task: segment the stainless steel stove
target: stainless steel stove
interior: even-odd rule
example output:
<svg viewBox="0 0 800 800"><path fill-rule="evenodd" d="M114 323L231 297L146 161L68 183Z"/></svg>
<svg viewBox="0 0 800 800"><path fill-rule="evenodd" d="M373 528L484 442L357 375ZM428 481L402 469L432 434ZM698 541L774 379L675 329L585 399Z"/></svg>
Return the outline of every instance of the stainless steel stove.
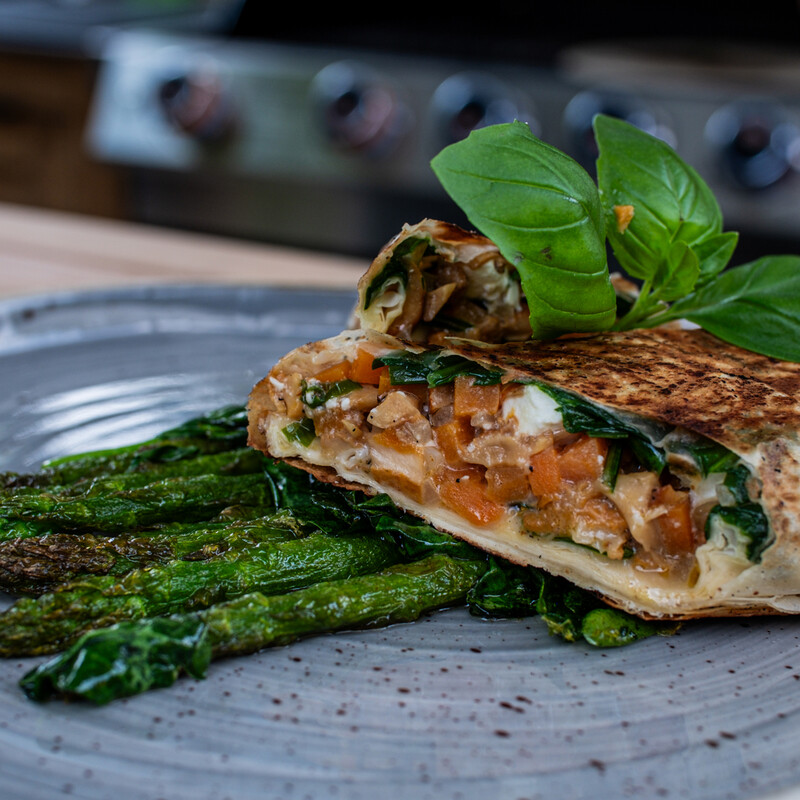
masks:
<svg viewBox="0 0 800 800"><path fill-rule="evenodd" d="M767 239L777 247L800 240L800 50L794 40L710 45L670 38L653 42L560 41L543 59L520 57L526 38L506 27L506 58L497 40L474 30L472 45L448 43L447 29L440 31L439 46L396 29L388 46L378 35L357 37L331 33L329 41L234 35L182 35L174 31L127 29L106 38L87 144L97 157L127 168L133 216L146 221L369 256L405 222L431 216L466 222L435 181L428 162L443 147L478 126L515 119L527 121L536 133L592 168L591 116L600 111L622 116L669 141L709 181L726 214L726 227L743 231L745 241Z"/></svg>

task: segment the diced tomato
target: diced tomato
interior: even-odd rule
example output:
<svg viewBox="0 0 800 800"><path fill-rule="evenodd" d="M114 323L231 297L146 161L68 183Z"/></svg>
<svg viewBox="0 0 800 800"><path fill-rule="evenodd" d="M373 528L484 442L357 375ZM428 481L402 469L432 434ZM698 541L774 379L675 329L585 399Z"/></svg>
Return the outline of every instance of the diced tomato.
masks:
<svg viewBox="0 0 800 800"><path fill-rule="evenodd" d="M350 378L350 363L346 360L328 367L315 375L314 378L322 383L331 383L344 380Z"/></svg>
<svg viewBox="0 0 800 800"><path fill-rule="evenodd" d="M433 429L435 440L446 461L451 465L459 465L464 461L460 453L474 437L474 432L467 418L455 418L450 421Z"/></svg>
<svg viewBox="0 0 800 800"><path fill-rule="evenodd" d="M559 455L559 468L562 479L574 482L599 478L602 474L608 449L606 440L599 438L584 435L575 442L567 446Z"/></svg>
<svg viewBox="0 0 800 800"><path fill-rule="evenodd" d="M503 465L488 468L486 472L487 490L487 496L493 501L505 504L523 502L529 495L531 490L528 478L528 472L523 468Z"/></svg>
<svg viewBox="0 0 800 800"><path fill-rule="evenodd" d="M388 368L384 367L380 367L373 369L372 365L376 355L360 344L356 351L356 355L350 367L350 379L361 384L365 384L378 385L382 374L385 369L388 373Z"/></svg>
<svg viewBox="0 0 800 800"><path fill-rule="evenodd" d="M475 385L473 376L457 376L454 383L454 416L459 417L469 417L481 411L486 411L492 414L497 414L499 407L501 390L500 383L488 386L481 386Z"/></svg>
<svg viewBox="0 0 800 800"><path fill-rule="evenodd" d="M528 475L528 479L532 493L540 499L540 504L550 502L558 494L562 480L559 465L559 455L554 447L550 447L532 456L530 462L530 467Z"/></svg>
<svg viewBox="0 0 800 800"><path fill-rule="evenodd" d="M484 525L499 521L505 513L505 506L490 499L487 495L487 487L481 467L468 467L463 469L446 469L434 476L435 485L441 501L445 506L475 524Z"/></svg>
<svg viewBox="0 0 800 800"><path fill-rule="evenodd" d="M666 513L656 518L655 522L658 525L664 552L670 555L680 555L692 552L695 544L692 524L690 500L688 492L678 491L668 484L660 488L655 499L656 503L665 505L667 509Z"/></svg>

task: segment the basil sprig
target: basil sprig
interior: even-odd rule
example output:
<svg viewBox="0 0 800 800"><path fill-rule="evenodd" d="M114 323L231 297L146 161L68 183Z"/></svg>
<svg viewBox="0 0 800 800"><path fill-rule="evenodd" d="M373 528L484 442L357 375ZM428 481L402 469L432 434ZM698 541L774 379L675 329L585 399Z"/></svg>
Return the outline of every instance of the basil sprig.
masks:
<svg viewBox="0 0 800 800"><path fill-rule="evenodd" d="M475 130L469 137L444 149L432 160L432 168L446 190L465 212L471 223L496 243L504 257L517 267L529 308L533 338L553 338L565 332L591 332L610 328L615 318L615 298L606 263L604 217L598 190L586 171L567 155L533 136L526 124L517 122Z"/></svg>
<svg viewBox="0 0 800 800"><path fill-rule="evenodd" d="M609 224L609 239L616 257L629 274L643 281L640 294L630 311L614 325L619 330L654 326L684 318L735 345L784 360L800 361L800 256L768 256L723 272L735 248L738 234L722 232L722 214L708 186L667 144L621 120L599 116L593 122L600 155L597 162L600 193ZM632 206L632 216L626 225L612 224L616 208Z"/></svg>
<svg viewBox="0 0 800 800"><path fill-rule="evenodd" d="M787 361L800 361L800 255L764 256L753 262L726 270L707 285L696 289L667 308L640 321L636 327L653 327L672 320L685 319L695 323L719 338L743 348Z"/></svg>
<svg viewBox="0 0 800 800"><path fill-rule="evenodd" d="M431 163L441 183L478 229L495 241L504 256L517 267L530 310L533 339L554 338L565 333L654 327L675 319L687 319L731 344L779 359L800 362L800 256L767 256L747 264L726 270L739 238L737 232L723 232L723 219L716 199L699 174L682 160L669 145L623 121L599 114L593 122L598 149L598 187L570 157L534 137L522 122L493 126L474 131L467 139L445 148ZM606 236L620 265L642 283L635 302L617 319L605 255Z"/></svg>
<svg viewBox="0 0 800 800"><path fill-rule="evenodd" d="M710 280L726 266L736 246L738 233L722 233L722 215L714 195L698 173L682 161L668 144L619 119L600 115L594 119L594 131L599 150L597 173L601 199L608 221L608 237L618 261L630 275L644 281L637 308L631 311L632 319L663 301L672 301ZM626 225L619 225L615 209L632 207L632 216Z"/></svg>

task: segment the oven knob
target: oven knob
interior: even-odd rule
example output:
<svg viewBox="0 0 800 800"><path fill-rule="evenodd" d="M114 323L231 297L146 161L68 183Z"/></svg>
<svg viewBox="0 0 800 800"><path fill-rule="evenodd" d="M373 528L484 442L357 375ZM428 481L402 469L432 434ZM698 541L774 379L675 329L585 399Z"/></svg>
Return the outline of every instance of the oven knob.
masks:
<svg viewBox="0 0 800 800"><path fill-rule="evenodd" d="M178 130L200 142L209 144L222 142L232 135L236 126L236 116L231 99L225 91L219 78L210 71L198 71L177 75L163 81L158 88L158 98L160 106L169 123Z"/></svg>
<svg viewBox="0 0 800 800"><path fill-rule="evenodd" d="M501 81L485 73L466 72L451 75L437 87L432 99L432 112L441 142L445 145L464 139L475 129L495 124L506 123L518 120L527 122L534 133L538 133L538 125L533 117L520 107L512 91Z"/></svg>
<svg viewBox="0 0 800 800"><path fill-rule="evenodd" d="M787 117L784 111L778 106L766 103L737 103L721 108L710 117L706 126L706 137L716 150L723 169L738 184L745 189L754 190L767 188L781 181L793 168L793 163L800 154L800 130Z"/></svg>
<svg viewBox="0 0 800 800"><path fill-rule="evenodd" d="M410 113L389 82L364 65L347 61L330 64L316 75L311 85L311 99L318 122L326 137L338 148L348 152L382 156L392 152L410 128Z"/></svg>
<svg viewBox="0 0 800 800"><path fill-rule="evenodd" d="M594 172L598 149L595 139L592 124L594 118L598 113L621 119L665 141L674 147L676 143L674 135L670 129L659 123L654 114L635 98L626 94L588 90L579 93L569 102L564 112L564 123L569 140L571 152L575 159L590 172Z"/></svg>

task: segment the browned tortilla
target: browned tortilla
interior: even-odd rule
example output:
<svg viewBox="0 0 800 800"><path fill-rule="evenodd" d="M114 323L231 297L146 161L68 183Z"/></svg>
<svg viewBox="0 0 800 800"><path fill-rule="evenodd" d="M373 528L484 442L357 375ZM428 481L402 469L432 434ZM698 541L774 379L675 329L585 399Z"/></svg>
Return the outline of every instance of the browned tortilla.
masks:
<svg viewBox="0 0 800 800"><path fill-rule="evenodd" d="M737 573L713 575L700 594L689 587L653 595L634 572L620 573L620 566L582 548L543 544L528 535L511 539L427 509L389 491L398 504L431 523L509 560L541 567L605 596L611 603L643 616L682 618L772 613L800 613L800 365L779 361L736 348L701 330L658 329L569 336L553 341L490 345L450 338L447 350L505 371L504 380L538 380L571 391L605 407L685 429L710 438L745 458L762 484L762 503L772 529L773 542L764 550L760 561ZM267 378L254 389L250 403L252 445L269 452L261 423L271 413ZM355 476L292 457L291 462L310 470L321 479L373 492L383 489ZM353 337L352 333L302 349L341 348L343 356ZM361 335L400 348L425 349L366 331Z"/></svg>
<svg viewBox="0 0 800 800"><path fill-rule="evenodd" d="M405 226L403 230L384 245L368 269L361 277L358 284L359 295L363 296L364 292L388 261L399 243L410 236L422 235L430 237L439 247L450 248L458 252L470 250L486 252L490 251L499 254L499 249L491 240L473 231L468 231L456 225L438 220L426 219L416 225L412 226Z"/></svg>
<svg viewBox="0 0 800 800"><path fill-rule="evenodd" d="M800 430L800 364L780 361L737 348L701 330L657 329L572 336L545 342L509 343L495 346L451 339L451 349L469 358L506 370L510 379L533 378L570 390L605 406L680 426L708 437L742 455L751 451L760 443Z"/></svg>

